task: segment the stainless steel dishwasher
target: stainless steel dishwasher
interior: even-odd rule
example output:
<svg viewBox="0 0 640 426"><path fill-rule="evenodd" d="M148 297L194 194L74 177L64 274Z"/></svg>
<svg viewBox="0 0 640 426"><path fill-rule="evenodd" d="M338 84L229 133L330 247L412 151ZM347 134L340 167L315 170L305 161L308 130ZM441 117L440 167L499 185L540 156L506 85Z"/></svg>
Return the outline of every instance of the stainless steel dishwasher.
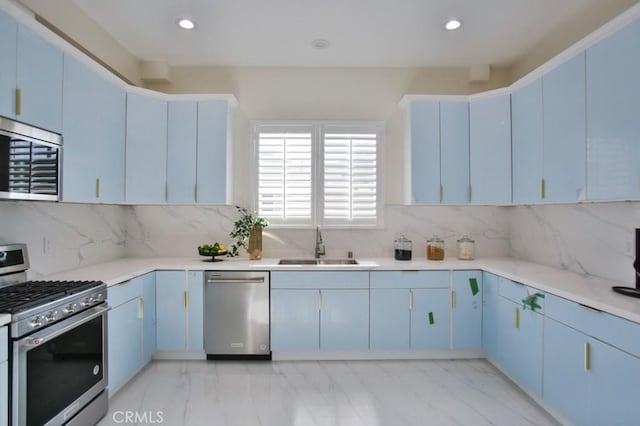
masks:
<svg viewBox="0 0 640 426"><path fill-rule="evenodd" d="M208 359L271 359L270 336L269 272L239 271L208 271L204 273L205 287L204 328L204 340L205 350Z"/></svg>

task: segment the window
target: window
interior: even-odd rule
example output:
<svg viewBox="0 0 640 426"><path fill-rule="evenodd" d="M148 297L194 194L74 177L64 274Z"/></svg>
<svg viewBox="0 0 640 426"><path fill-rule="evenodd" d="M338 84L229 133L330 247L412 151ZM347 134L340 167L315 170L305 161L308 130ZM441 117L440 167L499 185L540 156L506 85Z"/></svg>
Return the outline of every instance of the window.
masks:
<svg viewBox="0 0 640 426"><path fill-rule="evenodd" d="M258 212L275 225L304 227L309 226L347 226L370 227L381 225L381 153L383 125L379 123L342 123L296 122L292 123L262 122L254 125L253 139L256 162L256 204Z"/></svg>

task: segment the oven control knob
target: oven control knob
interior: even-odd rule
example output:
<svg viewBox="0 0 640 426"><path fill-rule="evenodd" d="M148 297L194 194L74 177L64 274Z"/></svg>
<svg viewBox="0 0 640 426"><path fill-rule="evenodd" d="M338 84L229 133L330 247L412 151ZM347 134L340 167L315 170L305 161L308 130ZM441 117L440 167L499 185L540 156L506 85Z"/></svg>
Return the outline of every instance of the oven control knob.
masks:
<svg viewBox="0 0 640 426"><path fill-rule="evenodd" d="M37 328L42 326L43 324L43 317L39 316L35 316L30 322L31 329L32 328Z"/></svg>
<svg viewBox="0 0 640 426"><path fill-rule="evenodd" d="M74 313L76 308L76 304L74 302L73 304L69 304L63 308L63 313L68 314Z"/></svg>
<svg viewBox="0 0 640 426"><path fill-rule="evenodd" d="M96 303L101 302L103 301L104 297L105 296L101 293L98 293L96 296Z"/></svg>
<svg viewBox="0 0 640 426"><path fill-rule="evenodd" d="M81 303L83 307L87 307L91 305L95 299L91 296L84 298L82 302Z"/></svg>
<svg viewBox="0 0 640 426"><path fill-rule="evenodd" d="M49 322L53 322L57 320L58 316L58 311L51 311L49 312L48 312L45 318L46 321Z"/></svg>

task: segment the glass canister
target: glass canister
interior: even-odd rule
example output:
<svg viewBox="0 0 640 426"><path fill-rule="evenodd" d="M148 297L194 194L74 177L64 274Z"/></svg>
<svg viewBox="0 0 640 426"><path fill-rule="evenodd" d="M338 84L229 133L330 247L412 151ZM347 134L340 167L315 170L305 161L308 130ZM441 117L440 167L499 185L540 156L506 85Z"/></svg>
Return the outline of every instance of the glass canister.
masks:
<svg viewBox="0 0 640 426"><path fill-rule="evenodd" d="M412 241L406 238L405 234L401 234L399 238L394 241L394 258L397 260L402 260L406 261L411 260L412 256Z"/></svg>
<svg viewBox="0 0 640 426"><path fill-rule="evenodd" d="M444 240L440 239L437 235L427 240L426 253L427 259L432 260L443 260L445 255L445 249Z"/></svg>
<svg viewBox="0 0 640 426"><path fill-rule="evenodd" d="M464 235L461 239L457 240L458 248L458 259L463 260L473 260L475 256L475 241L468 236Z"/></svg>

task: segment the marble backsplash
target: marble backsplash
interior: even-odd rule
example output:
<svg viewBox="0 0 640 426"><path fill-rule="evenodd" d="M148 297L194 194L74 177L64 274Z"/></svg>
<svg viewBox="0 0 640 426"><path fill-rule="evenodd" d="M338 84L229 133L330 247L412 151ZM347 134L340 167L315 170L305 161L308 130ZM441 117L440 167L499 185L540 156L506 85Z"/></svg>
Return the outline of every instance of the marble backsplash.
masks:
<svg viewBox="0 0 640 426"><path fill-rule="evenodd" d="M385 210L385 229L326 229L322 231L328 257L346 257L348 251L352 251L355 257L393 257L393 240L402 232L413 241L413 256L425 257L426 239L436 234L445 240L447 256L456 256L456 240L466 233L476 240L477 256L492 257L508 255L508 207L387 206ZM127 244L125 253L129 256L191 256L196 254L196 246L217 241L226 245L232 243L229 234L238 215L234 207L166 206L135 206L126 211ZM315 243L315 229L298 230L272 227L265 229L263 240L263 257L312 257Z"/></svg>
<svg viewBox="0 0 640 426"><path fill-rule="evenodd" d="M116 259L125 255L125 211L129 207L117 206L71 204L44 202L29 202L1 201L0 206L0 243L27 243L31 267L28 274L28 279L36 279L49 274Z"/></svg>
<svg viewBox="0 0 640 426"><path fill-rule="evenodd" d="M635 254L634 228L640 227L640 202L613 202L611 203L593 203L562 205L517 206L509 208L509 250L510 256L533 262L571 271L629 283L634 282L634 271L632 265Z"/></svg>

